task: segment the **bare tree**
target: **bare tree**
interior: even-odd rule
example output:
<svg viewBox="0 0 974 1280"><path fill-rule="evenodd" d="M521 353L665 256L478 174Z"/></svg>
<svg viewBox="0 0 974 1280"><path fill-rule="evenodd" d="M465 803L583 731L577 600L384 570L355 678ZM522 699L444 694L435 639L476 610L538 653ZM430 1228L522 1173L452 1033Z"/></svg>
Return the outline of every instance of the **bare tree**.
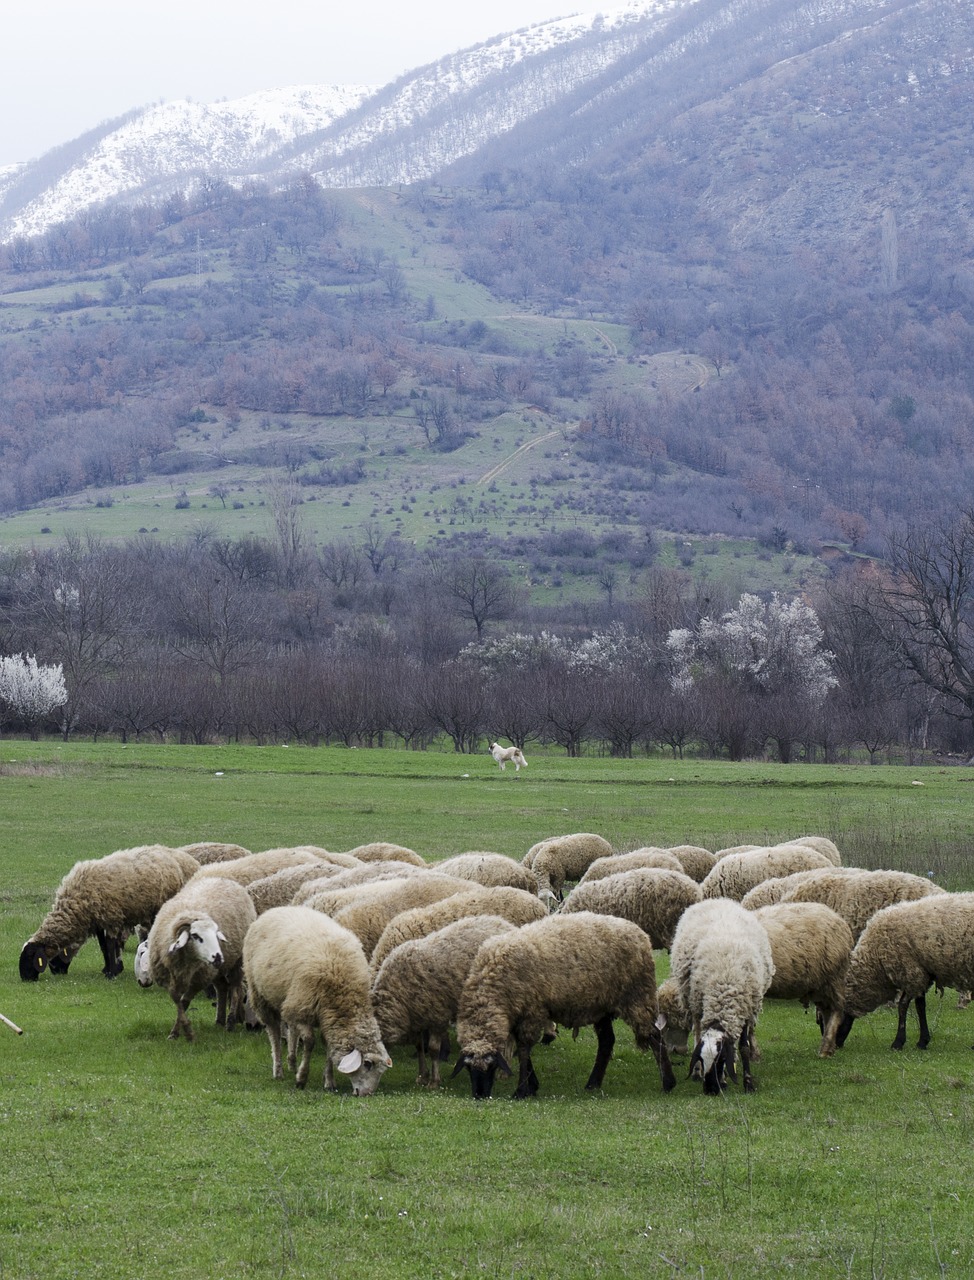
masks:
<svg viewBox="0 0 974 1280"><path fill-rule="evenodd" d="M515 610L519 597L518 589L507 570L481 556L471 556L448 560L440 569L440 579L448 598L452 599L460 616L471 619L476 630L477 642L482 641L486 623L509 617Z"/></svg>

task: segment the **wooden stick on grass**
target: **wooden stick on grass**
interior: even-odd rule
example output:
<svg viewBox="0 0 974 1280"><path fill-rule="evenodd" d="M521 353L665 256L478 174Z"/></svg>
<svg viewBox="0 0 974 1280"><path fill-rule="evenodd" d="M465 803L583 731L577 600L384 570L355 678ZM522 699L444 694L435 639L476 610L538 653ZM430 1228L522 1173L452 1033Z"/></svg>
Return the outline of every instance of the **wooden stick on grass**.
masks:
<svg viewBox="0 0 974 1280"><path fill-rule="evenodd" d="M0 1013L0 1020L19 1035L23 1035L23 1030L13 1022Z"/></svg>

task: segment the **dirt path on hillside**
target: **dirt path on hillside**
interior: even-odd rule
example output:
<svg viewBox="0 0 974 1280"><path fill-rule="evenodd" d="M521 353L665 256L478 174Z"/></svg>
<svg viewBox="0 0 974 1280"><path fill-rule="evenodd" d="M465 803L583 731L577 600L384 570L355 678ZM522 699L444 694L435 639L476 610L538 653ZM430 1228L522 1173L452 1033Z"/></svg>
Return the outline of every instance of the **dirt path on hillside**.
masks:
<svg viewBox="0 0 974 1280"><path fill-rule="evenodd" d="M525 443L504 459L486 472L476 481L477 485L489 484L501 474L520 456L528 451L554 439L561 433L557 430L553 430L543 435Z"/></svg>

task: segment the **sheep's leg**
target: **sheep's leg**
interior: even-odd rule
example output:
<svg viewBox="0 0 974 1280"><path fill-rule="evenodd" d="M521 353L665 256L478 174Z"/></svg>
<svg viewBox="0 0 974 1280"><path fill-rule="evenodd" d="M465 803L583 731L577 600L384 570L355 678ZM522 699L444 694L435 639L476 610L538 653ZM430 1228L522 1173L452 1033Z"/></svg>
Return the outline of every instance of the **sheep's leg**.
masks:
<svg viewBox="0 0 974 1280"><path fill-rule="evenodd" d="M314 1029L309 1026L301 1026L298 1030L298 1039L302 1049L302 1056L295 1075L295 1086L302 1089L306 1086L310 1069L310 1060L315 1041Z"/></svg>
<svg viewBox="0 0 974 1280"><path fill-rule="evenodd" d="M835 1044L837 1048L841 1048L844 1044L855 1020L853 1015L846 1013L842 1016L835 1038Z"/></svg>
<svg viewBox="0 0 974 1280"><path fill-rule="evenodd" d="M174 997L177 1012L176 1019L168 1038L175 1040L182 1034L190 1041L195 1038L186 1011L190 1002L186 997Z"/></svg>
<svg viewBox="0 0 974 1280"><path fill-rule="evenodd" d="M612 1016L605 1016L593 1025L598 1039L598 1048L595 1062L591 1073L585 1087L588 1090L593 1090L601 1087L605 1072L612 1055L615 1039Z"/></svg>
<svg viewBox="0 0 974 1280"><path fill-rule="evenodd" d="M654 1025L649 1036L649 1047L657 1063L664 1092L668 1092L675 1087L676 1082L665 1041L661 1032Z"/></svg>
<svg viewBox="0 0 974 1280"><path fill-rule="evenodd" d="M898 1002L898 1024L897 1031L891 1046L892 1050L902 1050L905 1044L907 1016L912 997L902 993Z"/></svg>
<svg viewBox="0 0 974 1280"><path fill-rule="evenodd" d="M531 1061L530 1046L525 1046L518 1049L519 1067L519 1080L518 1085L513 1095L514 1099L522 1099L538 1094L539 1082Z"/></svg>
<svg viewBox="0 0 974 1280"><path fill-rule="evenodd" d="M115 977L122 972L123 968L120 954L121 948L117 938L109 934L100 927L96 927L95 934L103 956L104 963L102 971L105 976L110 979Z"/></svg>
<svg viewBox="0 0 974 1280"><path fill-rule="evenodd" d="M217 1026L225 1027L227 1019L227 989L224 982L218 980L215 984L217 993L217 1000L216 1023Z"/></svg>
<svg viewBox="0 0 974 1280"><path fill-rule="evenodd" d="M822 1036L818 1056L825 1058L833 1056L837 1046L837 1035L843 1023L843 1015L841 1010L824 1008L819 1011L819 1018L822 1031Z"/></svg>
<svg viewBox="0 0 974 1280"><path fill-rule="evenodd" d="M418 1066L416 1083L421 1086L425 1086L429 1084L430 1080L430 1074L427 1064L427 1037L425 1033L418 1038L416 1045Z"/></svg>
<svg viewBox="0 0 974 1280"><path fill-rule="evenodd" d="M281 1029L281 1019L271 1011L267 1010L264 1017L265 1028L270 1043L272 1058L272 1079L283 1079Z"/></svg>
<svg viewBox="0 0 974 1280"><path fill-rule="evenodd" d="M756 1084L751 1073L751 1048L753 1029L750 1025L745 1025L742 1031L739 1042L739 1049L741 1061L743 1087L745 1092L752 1093L756 1091Z"/></svg>
<svg viewBox="0 0 974 1280"><path fill-rule="evenodd" d="M916 1046L920 1049L926 1049L930 1041L931 1037L926 1015L926 999L925 994L916 997L914 1002L920 1026L920 1036Z"/></svg>

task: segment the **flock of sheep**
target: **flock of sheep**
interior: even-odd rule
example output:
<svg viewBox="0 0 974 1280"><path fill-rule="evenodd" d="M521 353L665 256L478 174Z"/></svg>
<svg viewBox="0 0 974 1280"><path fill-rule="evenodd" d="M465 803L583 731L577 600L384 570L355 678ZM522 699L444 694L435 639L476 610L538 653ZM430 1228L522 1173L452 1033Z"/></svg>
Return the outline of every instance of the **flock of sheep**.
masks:
<svg viewBox="0 0 974 1280"><path fill-rule="evenodd" d="M243 1022L267 1029L274 1079L283 1078L283 1051L299 1088L306 1085L316 1038L326 1047L325 1088L334 1089L336 1070L359 1096L373 1094L397 1044L416 1048L420 1084L437 1086L453 1028L459 1048L454 1074L468 1070L475 1099L490 1097L496 1076L518 1068L517 1098L539 1090L532 1051L563 1028L594 1027L598 1050L586 1088L600 1089L613 1049L616 1018L630 1026L638 1049L653 1052L664 1092L675 1087L670 1052L690 1053L690 1072L714 1095L736 1081L739 1058L744 1090L754 1089L755 1028L766 996L815 1006L821 1033L819 1055L829 1057L844 1043L854 1020L893 1000L898 1003L899 1023L893 1049L904 1047L908 1005L916 1003L922 1049L930 1042L924 998L931 985L955 987L965 999L974 985L974 893L949 893L923 876L843 867L837 846L824 837L808 836L770 847L743 846L714 853L698 846L648 847L621 854L596 833L578 833L541 840L520 861L493 852L470 852L432 864L403 846L379 841L337 854L311 844L252 853L236 844L148 845L76 863L62 880L49 913L20 953L20 978L35 981L45 969L63 974L88 937L98 938L107 978L120 974L126 940L140 933L134 968L140 984L164 986L177 1008L169 1038L194 1037L187 1010L201 992L216 1000L216 1022L230 1030ZM670 951L670 977L657 988L653 948Z"/></svg>

